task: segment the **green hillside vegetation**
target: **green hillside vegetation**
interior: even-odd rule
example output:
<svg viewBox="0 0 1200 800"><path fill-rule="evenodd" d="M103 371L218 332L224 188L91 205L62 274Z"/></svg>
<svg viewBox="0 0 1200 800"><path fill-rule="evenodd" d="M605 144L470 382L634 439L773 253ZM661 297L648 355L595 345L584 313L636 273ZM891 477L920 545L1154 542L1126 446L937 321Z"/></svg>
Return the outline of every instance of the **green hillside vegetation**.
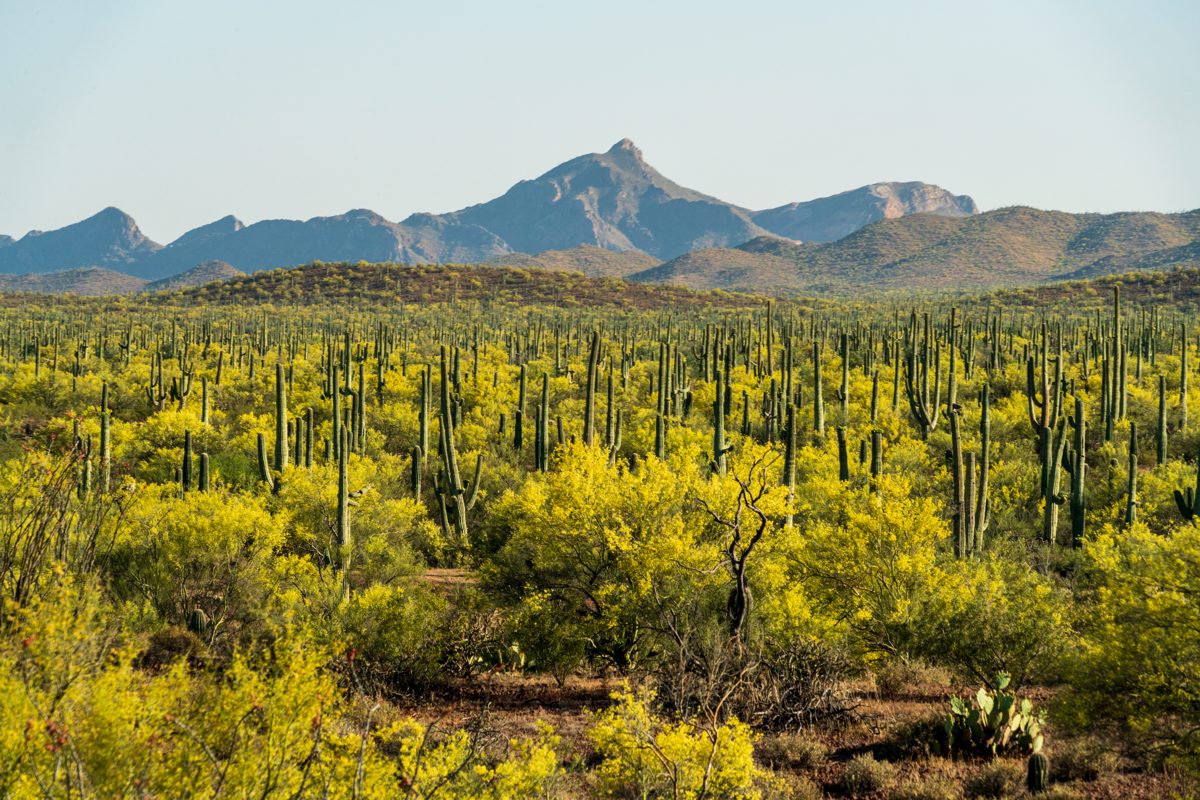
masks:
<svg viewBox="0 0 1200 800"><path fill-rule="evenodd" d="M697 250L652 269L632 276L632 280L677 283L694 289L737 288L779 292L829 292L847 295L865 288L883 290L985 289L1016 286L1143 269L1200 265L1200 210L1179 214L1139 213L1071 214L1015 206L968 217L949 217L921 214L879 221L833 243L810 245L758 240L740 247Z"/></svg>
<svg viewBox="0 0 1200 800"><path fill-rule="evenodd" d="M1072 313L1105 308L1111 301L1113 287L1119 287L1124 297L1144 308L1176 310L1184 314L1200 314L1200 268L1175 268L1177 269L1133 272L1107 276L1089 280L1071 281L999 292L986 298L1004 306L1023 306L1031 309L1064 311Z"/></svg>
<svg viewBox="0 0 1200 800"><path fill-rule="evenodd" d="M96 296L130 294L140 291L146 284L145 280L112 270L96 267L89 267L44 274L0 275L0 292L10 293L49 294L73 294L81 296Z"/></svg>
<svg viewBox="0 0 1200 800"><path fill-rule="evenodd" d="M583 245L567 250L548 250L534 255L515 253L500 257L488 263L489 265L506 266L528 269L542 269L562 271L579 272L589 277L622 277L651 268L659 263L658 259L637 250L615 251L591 245Z"/></svg>
<svg viewBox="0 0 1200 800"><path fill-rule="evenodd" d="M167 303L224 305L268 302L281 305L350 305L374 306L398 303L420 305L439 303L480 302L489 305L535 305L596 307L611 306L634 309L644 309L708 305L735 308L762 302L755 298L722 292L695 292L677 287L634 284L616 278L596 279L577 273L480 265L417 265L362 263L354 264L316 263L300 267L259 272L246 277L155 296Z"/></svg>
<svg viewBox="0 0 1200 800"><path fill-rule="evenodd" d="M142 292L158 292L175 290L201 286L212 282L229 280L243 277L245 273L224 262L218 261L207 261L183 273L149 283L144 286Z"/></svg>

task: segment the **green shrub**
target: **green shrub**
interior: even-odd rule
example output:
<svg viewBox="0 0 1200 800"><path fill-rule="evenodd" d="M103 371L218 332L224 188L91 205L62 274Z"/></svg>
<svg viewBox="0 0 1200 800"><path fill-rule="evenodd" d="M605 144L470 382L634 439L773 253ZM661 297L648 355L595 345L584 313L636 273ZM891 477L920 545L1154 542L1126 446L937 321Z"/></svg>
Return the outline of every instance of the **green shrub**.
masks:
<svg viewBox="0 0 1200 800"><path fill-rule="evenodd" d="M342 650L347 667L359 680L393 689L409 689L425 686L435 681L441 674L442 644L447 608L445 599L419 584L402 587L374 586L353 594L348 602L336 611L339 634L333 644Z"/></svg>
<svg viewBox="0 0 1200 800"><path fill-rule="evenodd" d="M811 779L805 776L787 773L770 776L761 782L762 800L822 800L825 796L820 786Z"/></svg>
<svg viewBox="0 0 1200 800"><path fill-rule="evenodd" d="M856 797L872 794L881 791L889 786L895 778L897 770L895 766L889 762L876 760L872 754L867 753L855 757L847 765L841 777L840 786L849 796Z"/></svg>
<svg viewBox="0 0 1200 800"><path fill-rule="evenodd" d="M1068 782L1073 781L1093 781L1102 776L1115 772L1118 766L1119 756L1110 746L1095 738L1084 738L1062 742L1054 747L1051 760L1051 776L1054 781Z"/></svg>
<svg viewBox="0 0 1200 800"><path fill-rule="evenodd" d="M282 519L264 510L252 497L193 491L179 498L175 487L162 486L142 491L129 512L120 537L104 561L111 576L110 586L118 598L136 603L146 602L166 623L191 628L207 643L224 643L227 648L234 643L247 642L262 634L272 620L274 589L273 565L285 538Z"/></svg>
<svg viewBox="0 0 1200 800"><path fill-rule="evenodd" d="M1031 679L1053 678L1060 655L1071 639L1067 611L1071 604L1070 594L1059 584L1027 566L1023 554L992 554L979 561L957 560L947 565L942 585L933 588L915 613L913 651L932 663L946 665L981 682L988 682L1000 671L1008 672L1017 687Z"/></svg>
<svg viewBox="0 0 1200 800"><path fill-rule="evenodd" d="M899 754L908 758L918 758L945 755L947 751L946 744L947 737L945 725L946 717L942 714L930 713L915 719L902 721L893 728L888 737L888 743Z"/></svg>
<svg viewBox="0 0 1200 800"><path fill-rule="evenodd" d="M1087 595L1092 600L1084 616L1084 645L1069 655L1066 678L1070 687L1058 707L1056 718L1079 730L1092 730L1101 726L1114 728L1155 761L1171 761L1200 775L1200 706L1195 699L1200 693L1200 593L1200 526L1179 526L1170 537L1154 534L1139 523L1128 530L1104 529L1085 547Z"/></svg>
<svg viewBox="0 0 1200 800"><path fill-rule="evenodd" d="M882 699L895 699L906 692L931 687L944 688L950 685L950 677L944 669L930 666L918 660L911 660L903 658L892 658L876 668L873 674L877 691Z"/></svg>
<svg viewBox="0 0 1200 800"><path fill-rule="evenodd" d="M1021 792L1025 773L1023 765L1003 760L990 763L981 767L968 778L964 784L964 795L969 798L1008 798Z"/></svg>
<svg viewBox="0 0 1200 800"><path fill-rule="evenodd" d="M671 722L655 716L650 710L645 699L626 690L612 695L616 705L597 714L588 735L601 759L596 772L601 790L608 795L691 800L701 797L719 797L731 800L759 800L761 793L757 785L766 774L753 763L753 735L748 726L733 720L714 726L706 726L693 722Z"/></svg>
<svg viewBox="0 0 1200 800"><path fill-rule="evenodd" d="M958 783L948 777L936 775L909 780L896 787L889 795L890 800L958 800L962 795Z"/></svg>
<svg viewBox="0 0 1200 800"><path fill-rule="evenodd" d="M762 738L754 749L760 761L774 769L807 770L816 768L827 760L828 749L824 743L810 735L793 733L782 733Z"/></svg>

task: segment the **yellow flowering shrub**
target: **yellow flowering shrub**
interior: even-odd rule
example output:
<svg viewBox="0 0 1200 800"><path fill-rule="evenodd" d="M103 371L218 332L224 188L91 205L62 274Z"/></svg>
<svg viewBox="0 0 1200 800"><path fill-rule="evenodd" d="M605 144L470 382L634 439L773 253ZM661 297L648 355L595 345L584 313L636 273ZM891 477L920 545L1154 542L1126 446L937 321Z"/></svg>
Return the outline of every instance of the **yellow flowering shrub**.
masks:
<svg viewBox="0 0 1200 800"><path fill-rule="evenodd" d="M749 727L735 719L706 726L694 721L671 722L652 714L645 699L626 689L613 694L615 705L596 714L588 735L602 760L596 771L598 787L603 796L618 797L666 798L674 800L692 800L703 797L736 800L757 800L762 796L755 784L765 776L753 759L754 736Z"/></svg>

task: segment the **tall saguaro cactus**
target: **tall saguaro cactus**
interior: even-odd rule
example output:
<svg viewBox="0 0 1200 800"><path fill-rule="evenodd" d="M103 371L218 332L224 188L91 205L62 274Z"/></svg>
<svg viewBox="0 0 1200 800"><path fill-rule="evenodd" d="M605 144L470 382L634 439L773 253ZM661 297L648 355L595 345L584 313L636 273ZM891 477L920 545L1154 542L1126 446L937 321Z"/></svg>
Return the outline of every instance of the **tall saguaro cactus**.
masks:
<svg viewBox="0 0 1200 800"><path fill-rule="evenodd" d="M968 546L973 553L981 553L984 546L984 538L990 522L991 511L990 498L990 395L989 387L985 384L980 390L980 402L981 412L979 429L980 435L980 445L978 481L974 483L974 474L972 470L972 485L976 491L973 501L972 525L968 530Z"/></svg>
<svg viewBox="0 0 1200 800"><path fill-rule="evenodd" d="M813 417L813 431L819 437L823 437L825 430L825 422L822 380L821 351L820 343L814 340L812 347L813 359L813 388L814 394Z"/></svg>
<svg viewBox="0 0 1200 800"><path fill-rule="evenodd" d="M1073 444L1066 461L1071 477L1070 514L1072 529L1072 547L1081 548L1085 532L1086 501L1085 496L1086 472L1086 422L1084 400L1076 396L1074 414L1070 419L1074 432Z"/></svg>
<svg viewBox="0 0 1200 800"><path fill-rule="evenodd" d="M523 441L525 410L527 406L527 373L526 364L520 365L518 396L518 405L514 417L513 447L518 453L522 450Z"/></svg>
<svg viewBox="0 0 1200 800"><path fill-rule="evenodd" d="M108 405L108 385L106 381L102 386L101 395L99 453L101 473L101 490L106 493L110 490L111 478L111 416Z"/></svg>
<svg viewBox="0 0 1200 800"><path fill-rule="evenodd" d="M285 371L281 362L276 363L274 469L268 462L264 436L259 433L257 451L260 480L267 485L273 493L278 493L283 485L283 473L288 461L288 427ZM337 392L335 388L334 395L334 432L337 437Z"/></svg>
<svg viewBox="0 0 1200 800"><path fill-rule="evenodd" d="M349 506L348 471L350 431L343 428L342 439L338 449L338 484L336 517L335 562L342 578L341 587L342 600L348 599L350 589L347 573L350 567L352 546L351 533L351 524Z"/></svg>
<svg viewBox="0 0 1200 800"><path fill-rule="evenodd" d="M287 404L285 372L283 363L276 363L275 392L275 438L274 449L275 471L282 473L288 463L288 453Z"/></svg>
<svg viewBox="0 0 1200 800"><path fill-rule="evenodd" d="M584 421L583 430L583 443L590 448L595 442L595 422L596 392L598 381L598 373L600 350L600 331L594 331L592 337L586 376Z"/></svg>
<svg viewBox="0 0 1200 800"><path fill-rule="evenodd" d="M1137 449L1137 422L1130 422L1130 435L1128 449L1127 500L1124 521L1127 526L1132 526L1136 520L1137 512L1137 472L1138 468Z"/></svg>
<svg viewBox="0 0 1200 800"><path fill-rule="evenodd" d="M1180 369L1179 418L1179 432L1181 436L1186 433L1188 425L1188 409L1189 371L1188 354L1189 350L1188 335L1188 328L1186 322L1181 324L1180 338L1181 342Z"/></svg>
<svg viewBox="0 0 1200 800"><path fill-rule="evenodd" d="M452 411L446 345L441 346L440 422L441 434L441 447L444 467L440 490L440 502L448 513L458 547L465 548L468 544L467 512L473 507L477 499L482 466L482 454L478 456L473 480L468 485L463 482L459 468L454 432L454 416Z"/></svg>
<svg viewBox="0 0 1200 800"><path fill-rule="evenodd" d="M941 369L940 342L932 342L929 316L925 313L923 323L923 339L918 358L918 349L914 341L908 352L904 378L906 394L912 415L921 431L923 440L927 440L938 424L941 402ZM934 361L932 378L933 396L930 395L930 360Z"/></svg>
<svg viewBox="0 0 1200 800"><path fill-rule="evenodd" d="M726 441L725 422L724 386L728 383L728 378L719 366L716 372L716 388L713 406L713 449L711 467L714 474L721 475L726 474L727 462L727 454L733 447Z"/></svg>
<svg viewBox="0 0 1200 800"><path fill-rule="evenodd" d="M1040 386L1038 381L1035 360L1032 356L1027 360L1026 388L1028 415L1031 427L1038 439L1038 448L1041 470L1039 496L1048 499L1053 497L1052 474L1055 466L1053 453L1054 445L1054 431L1058 428L1063 404L1063 360L1061 334L1058 339L1058 354L1054 361L1054 370L1051 376L1048 364L1048 328L1043 322L1040 352Z"/></svg>
<svg viewBox="0 0 1200 800"><path fill-rule="evenodd" d="M783 482L787 489L787 500L789 509L785 519L786 528L792 528L794 524L794 514L792 510L795 500L796 476L796 451L797 441L796 408L793 403L789 403L787 407L785 438L785 449L783 471Z"/></svg>
<svg viewBox="0 0 1200 800"><path fill-rule="evenodd" d="M1160 375L1158 383L1158 413L1156 431L1156 458L1159 465L1166 464L1168 453L1167 408L1167 398L1166 379L1165 375Z"/></svg>

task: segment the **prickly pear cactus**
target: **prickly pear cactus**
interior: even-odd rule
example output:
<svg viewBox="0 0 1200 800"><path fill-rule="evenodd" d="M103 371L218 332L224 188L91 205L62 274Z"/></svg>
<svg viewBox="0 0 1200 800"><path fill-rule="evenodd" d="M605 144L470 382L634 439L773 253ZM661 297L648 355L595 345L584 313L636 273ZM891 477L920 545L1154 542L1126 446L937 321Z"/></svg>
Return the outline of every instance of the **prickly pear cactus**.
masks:
<svg viewBox="0 0 1200 800"><path fill-rule="evenodd" d="M995 679L996 691L992 693L981 687L976 694L973 702L957 697L951 698L949 712L944 722L947 744L950 751L996 756L1008 753L1035 753L1041 750L1043 742L1041 727L1044 721L1043 711L1035 712L1031 700L1025 699L1018 704L1016 696L1007 690L1011 677L1001 672Z"/></svg>

